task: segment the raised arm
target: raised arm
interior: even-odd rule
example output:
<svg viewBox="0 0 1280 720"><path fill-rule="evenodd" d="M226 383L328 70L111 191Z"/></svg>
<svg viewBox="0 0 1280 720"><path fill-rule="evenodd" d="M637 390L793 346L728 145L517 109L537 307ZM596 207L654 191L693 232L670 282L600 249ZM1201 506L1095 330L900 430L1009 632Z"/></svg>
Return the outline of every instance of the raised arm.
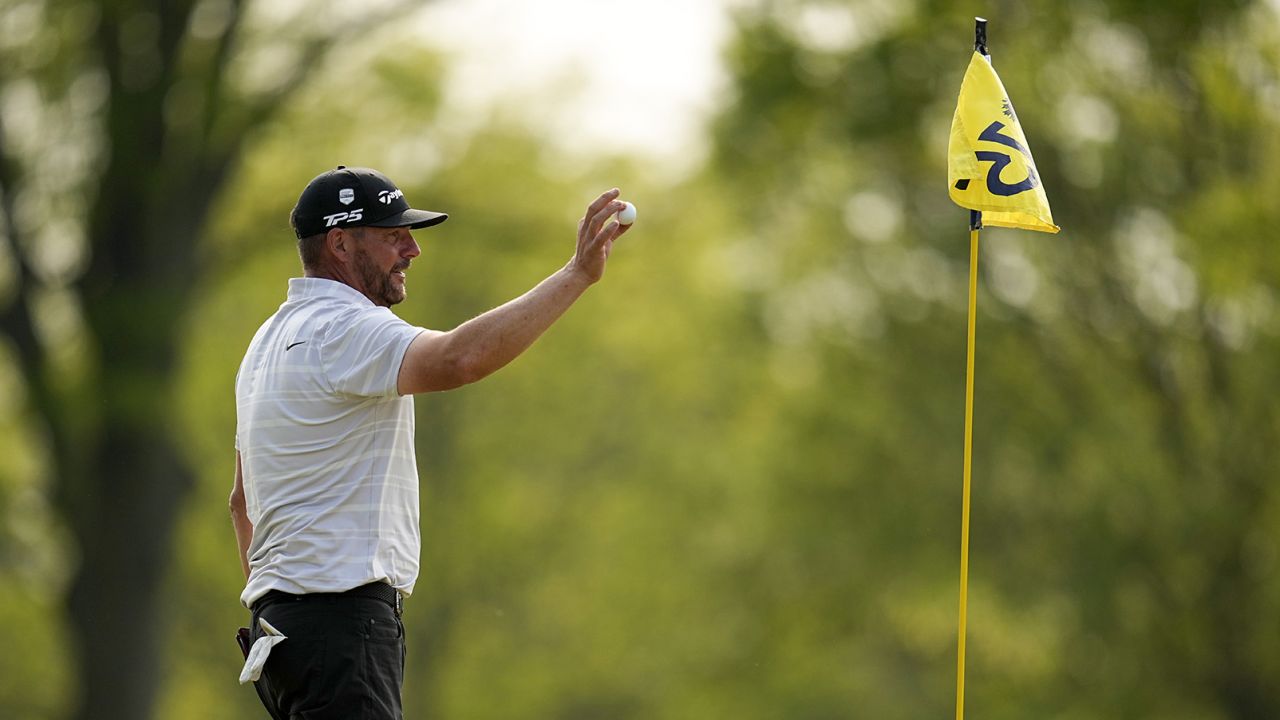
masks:
<svg viewBox="0 0 1280 720"><path fill-rule="evenodd" d="M242 569L247 580L250 573L247 555L253 536L253 526L247 514L243 482L243 471L240 453L237 449L234 485L229 500L229 507L237 542Z"/></svg>
<svg viewBox="0 0 1280 720"><path fill-rule="evenodd" d="M593 284L601 279L614 241L630 228L607 219L623 207L616 188L602 194L589 206L579 223L575 253L567 264L521 296L470 320L448 332L422 332L410 344L398 375L398 390L401 395L452 389L481 379L501 368L523 352L548 328Z"/></svg>

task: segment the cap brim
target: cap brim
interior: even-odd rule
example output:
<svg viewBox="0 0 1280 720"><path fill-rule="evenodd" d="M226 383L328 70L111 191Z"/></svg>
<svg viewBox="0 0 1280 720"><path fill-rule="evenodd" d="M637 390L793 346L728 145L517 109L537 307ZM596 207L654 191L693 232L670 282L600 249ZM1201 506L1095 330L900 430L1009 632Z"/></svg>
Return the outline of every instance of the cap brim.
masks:
<svg viewBox="0 0 1280 720"><path fill-rule="evenodd" d="M376 227L404 227L415 229L430 227L441 223L448 219L448 214L444 213L409 208L401 212L376 221L365 223L369 226Z"/></svg>

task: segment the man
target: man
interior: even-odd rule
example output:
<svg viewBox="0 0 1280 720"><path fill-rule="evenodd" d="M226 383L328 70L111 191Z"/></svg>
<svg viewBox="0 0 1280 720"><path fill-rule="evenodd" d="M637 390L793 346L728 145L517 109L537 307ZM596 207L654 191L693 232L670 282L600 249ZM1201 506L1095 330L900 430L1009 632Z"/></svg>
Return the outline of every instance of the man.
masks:
<svg viewBox="0 0 1280 720"><path fill-rule="evenodd" d="M446 332L426 330L401 320L388 309L406 298L406 270L421 251L411 232L445 222L447 214L413 209L396 186L377 170L341 166L310 181L291 214L305 277L290 279L287 300L254 336L237 375L236 472L230 507L246 582L240 601L252 611L252 651L241 680L253 679L267 709L276 718L400 718L405 647L400 602L412 592L419 570L418 480L413 445L413 394L454 388L482 379L520 355L602 275L614 241L629 228L609 219L623 207L615 188L597 197L579 223L575 253L567 264L523 295Z"/></svg>

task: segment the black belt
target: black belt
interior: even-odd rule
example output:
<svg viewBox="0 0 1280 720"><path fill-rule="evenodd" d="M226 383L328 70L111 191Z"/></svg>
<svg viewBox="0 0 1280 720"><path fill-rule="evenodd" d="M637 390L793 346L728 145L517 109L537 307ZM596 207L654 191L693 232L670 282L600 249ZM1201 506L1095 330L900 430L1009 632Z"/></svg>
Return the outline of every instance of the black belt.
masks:
<svg viewBox="0 0 1280 720"><path fill-rule="evenodd" d="M252 611L257 612L267 605L275 602L302 601L313 599L348 597L369 598L385 602L393 608L396 616L402 616L402 598L398 590L384 582L376 582L339 592L296 594L288 593L278 590L270 590L253 603Z"/></svg>

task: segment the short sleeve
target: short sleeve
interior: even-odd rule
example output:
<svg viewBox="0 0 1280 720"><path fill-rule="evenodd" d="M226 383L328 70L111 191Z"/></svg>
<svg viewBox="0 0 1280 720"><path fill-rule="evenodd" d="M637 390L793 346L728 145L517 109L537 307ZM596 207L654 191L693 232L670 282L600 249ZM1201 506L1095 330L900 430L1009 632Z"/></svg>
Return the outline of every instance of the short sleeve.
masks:
<svg viewBox="0 0 1280 720"><path fill-rule="evenodd" d="M327 328L320 349L321 362L324 373L335 392L347 395L371 397L384 397L396 394L399 370L410 343L424 328L410 325L383 306L357 309L339 316Z"/></svg>

